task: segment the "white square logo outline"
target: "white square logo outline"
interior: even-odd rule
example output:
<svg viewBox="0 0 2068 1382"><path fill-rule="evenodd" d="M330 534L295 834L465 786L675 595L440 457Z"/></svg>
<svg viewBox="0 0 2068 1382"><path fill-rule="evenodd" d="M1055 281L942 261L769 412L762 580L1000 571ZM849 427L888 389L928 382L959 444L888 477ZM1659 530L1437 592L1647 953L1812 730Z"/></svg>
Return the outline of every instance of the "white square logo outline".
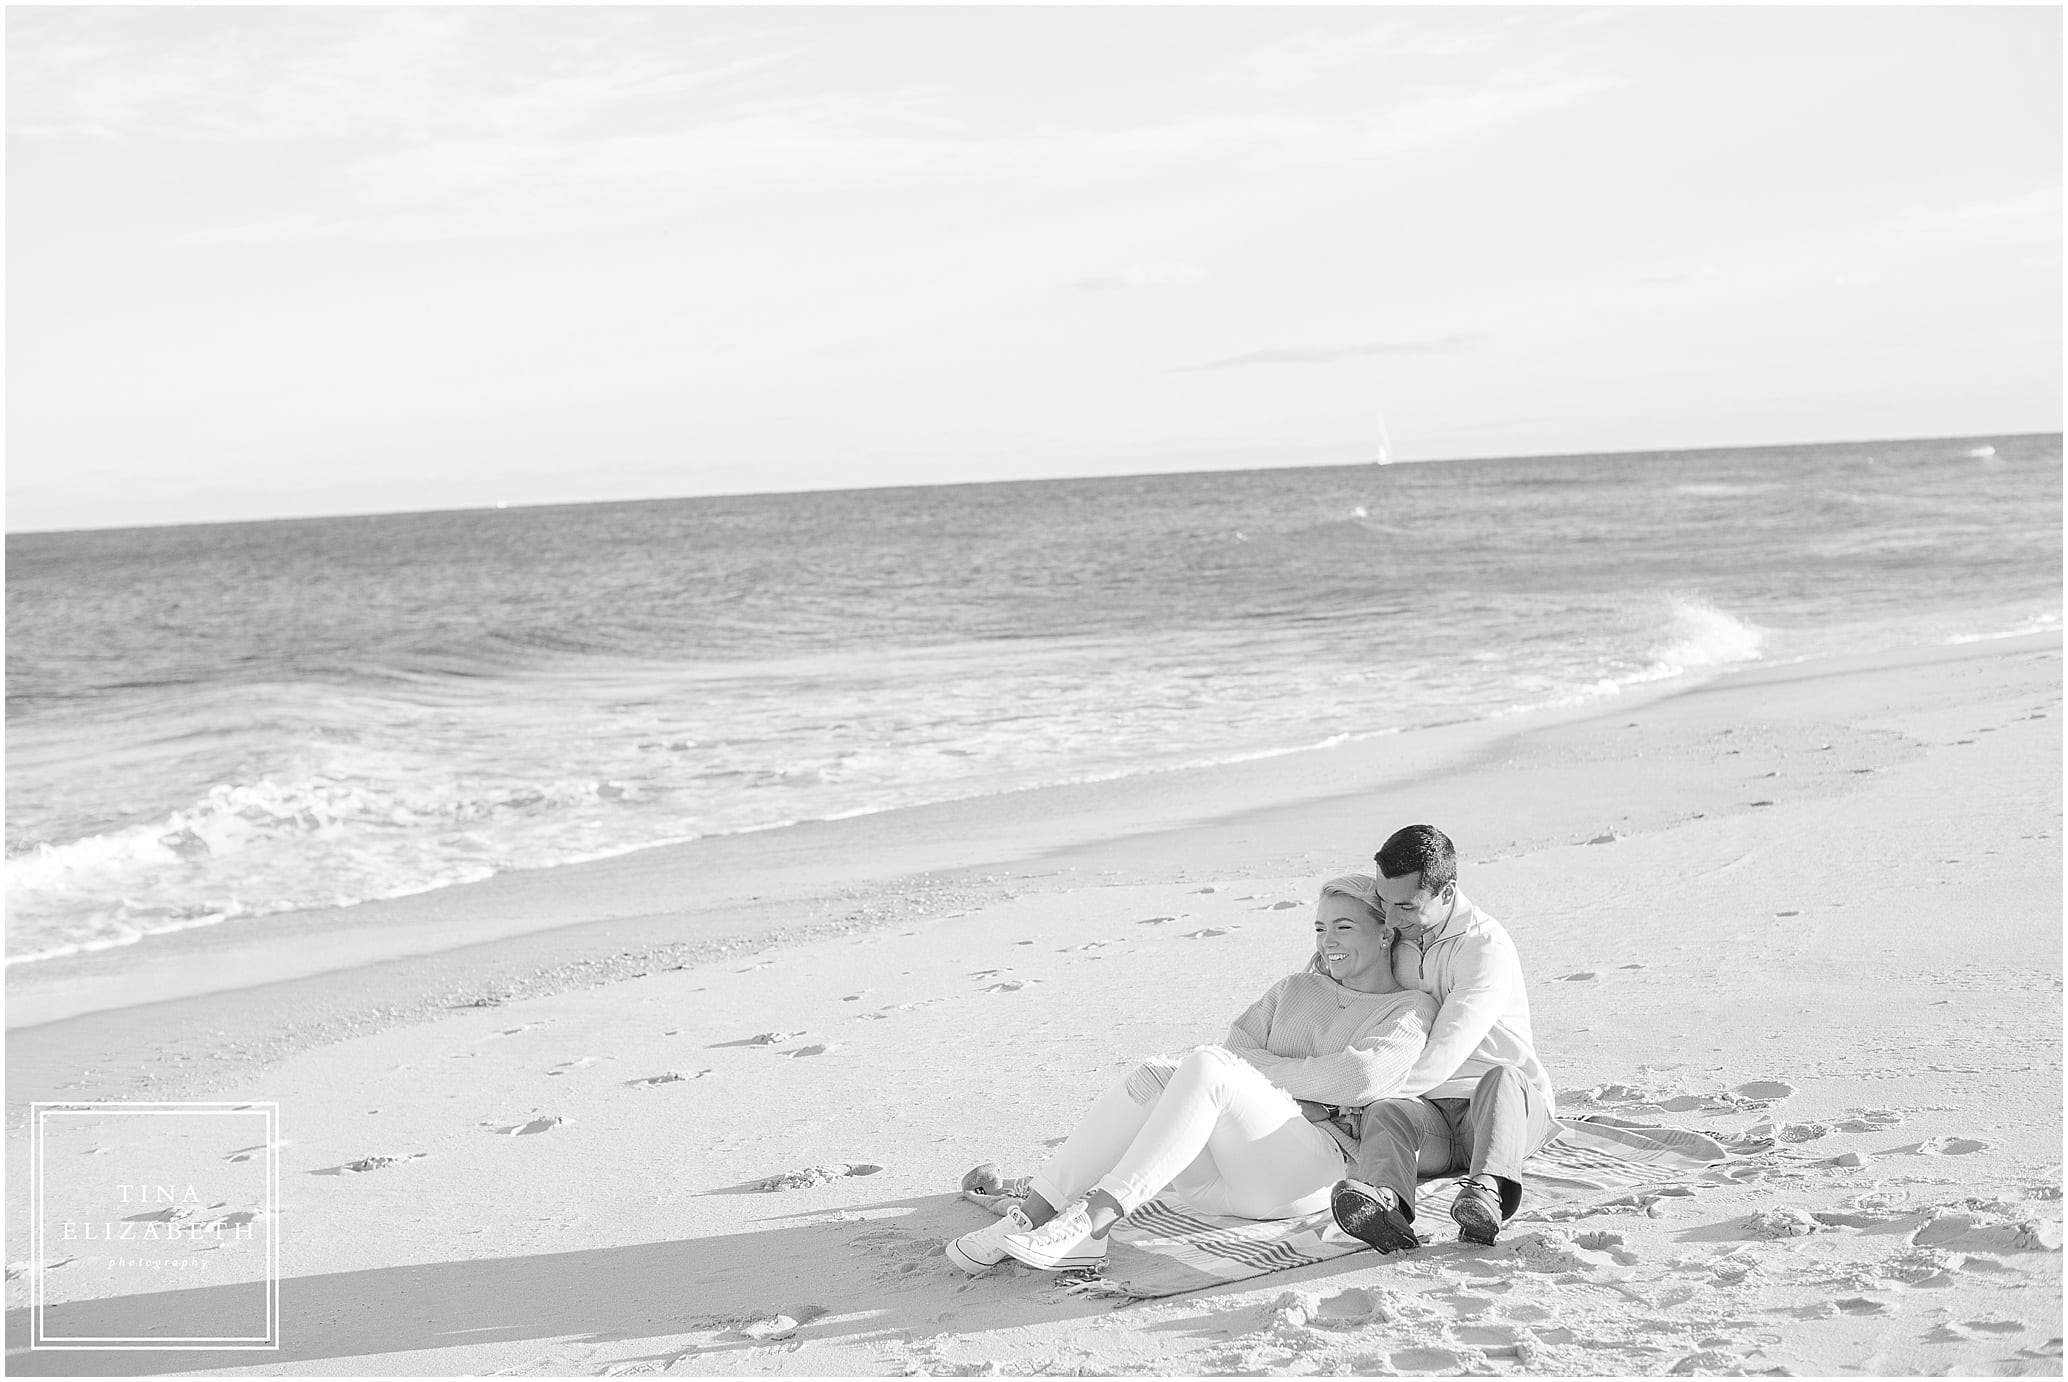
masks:
<svg viewBox="0 0 2068 1382"><path fill-rule="evenodd" d="M190 1351L195 1350L272 1351L280 1350L279 1263L279 1106L277 1101L218 1102L65 1100L31 1102L31 1297L29 1350L33 1351L126 1350ZM49 1116L67 1114L258 1116L264 1120L266 1168L263 1218L266 1224L266 1330L261 1336L158 1338L103 1336L50 1338L44 1331L44 1134Z"/></svg>

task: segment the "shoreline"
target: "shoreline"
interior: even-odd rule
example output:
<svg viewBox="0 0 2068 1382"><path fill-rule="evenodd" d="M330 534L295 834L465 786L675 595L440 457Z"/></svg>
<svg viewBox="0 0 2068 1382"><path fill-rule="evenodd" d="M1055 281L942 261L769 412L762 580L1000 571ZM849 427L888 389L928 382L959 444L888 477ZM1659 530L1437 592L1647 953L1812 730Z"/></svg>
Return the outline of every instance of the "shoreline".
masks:
<svg viewBox="0 0 2068 1382"><path fill-rule="evenodd" d="M7 974L11 1125L28 1099L194 1095L292 1053L461 1012L969 910L1070 882L1166 882L1352 867L1371 847L1354 803L1393 796L1427 801L1401 818L1448 819L1520 762L1569 777L1568 743L1616 733L1609 721L1687 713L1737 692L2059 649L2058 631L1965 643L1740 667L1693 684L1661 683L1603 702L1488 721L1468 721L1236 763L1021 792L657 847L553 869L520 872L385 902L264 918L265 929L200 928L172 934L126 967L42 961L27 975ZM1745 806L1671 774L1652 784L1642 813L1603 811L1587 837L1615 838ZM1460 843L1481 860L1581 840L1559 836L1562 802L1516 801L1502 811L1511 837ZM1200 860L1234 858L1262 828L1305 845L1228 871L1181 863L1176 878L1128 865L1131 852L1182 839Z"/></svg>
<svg viewBox="0 0 2068 1382"><path fill-rule="evenodd" d="M1482 759L1497 743L1732 685L1823 674L1817 669L1900 665L2061 636L2046 630L1872 652L1741 664L1698 675L1634 684L1603 700L1481 719L1437 722L1208 764L1022 789L627 849L598 857L340 906L273 913L150 934L135 942L5 967L9 1032L99 1012L224 993L609 922L635 924L657 917L731 919L693 928L702 943L747 940L743 917L785 904L824 908L855 897L854 884L876 892L937 874L1010 869L1107 839L1093 824L1123 838L1201 824L1224 795L1241 795L1258 807L1375 790ZM713 894L686 908L668 890L687 872L713 887ZM792 884L787 890L751 892L779 869ZM1005 839L1007 824L1028 831L1025 839ZM812 863L815 854L841 860L842 867Z"/></svg>
<svg viewBox="0 0 2068 1382"><path fill-rule="evenodd" d="M1019 867L1105 839L1158 833L1200 824L1232 796L1259 808L1297 804L1321 788L1338 795L1398 784L1483 756L1490 744L1560 724L1625 711L1698 689L1704 681L1651 682L1600 701L1485 719L1450 721L1200 765L1036 787L633 848L603 856L343 906L267 914L149 935L135 943L7 967L9 1032L97 1012L222 993L606 923L730 916L789 903L826 905L849 898L855 885L876 891L930 875ZM684 907L673 890L685 875L709 889L694 905ZM699 940L740 939L746 934L696 926Z"/></svg>

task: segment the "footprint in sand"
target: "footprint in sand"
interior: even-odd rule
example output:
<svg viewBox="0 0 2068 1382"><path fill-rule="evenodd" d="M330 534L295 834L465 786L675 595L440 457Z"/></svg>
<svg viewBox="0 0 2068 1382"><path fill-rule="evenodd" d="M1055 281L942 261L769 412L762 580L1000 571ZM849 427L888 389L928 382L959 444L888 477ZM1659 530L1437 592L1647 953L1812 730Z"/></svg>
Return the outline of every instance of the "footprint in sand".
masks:
<svg viewBox="0 0 2068 1382"><path fill-rule="evenodd" d="M786 1315L778 1315L753 1321L739 1327L736 1332L741 1336L762 1341L778 1341L793 1338L799 1327L798 1321Z"/></svg>
<svg viewBox="0 0 2068 1382"><path fill-rule="evenodd" d="M1388 1360L1393 1369L1409 1373L1427 1373L1431 1372L1454 1373L1462 1371L1466 1366L1466 1358L1447 1349L1431 1347L1415 1347L1391 1352Z"/></svg>
<svg viewBox="0 0 2068 1382"><path fill-rule="evenodd" d="M1136 921L1136 925L1158 925L1170 923L1176 920L1176 916L1157 916Z"/></svg>
<svg viewBox="0 0 2068 1382"><path fill-rule="evenodd" d="M1782 1081L1765 1080L1749 1082L1732 1088L1729 1092L1743 1099L1765 1101L1777 1101L1791 1097L1798 1091L1792 1086Z"/></svg>
<svg viewBox="0 0 2068 1382"><path fill-rule="evenodd" d="M1598 973L1590 971L1583 971L1562 976L1558 976L1558 980L1570 982L1589 981L1598 978Z"/></svg>
<svg viewBox="0 0 2068 1382"><path fill-rule="evenodd" d="M1840 1130L1850 1132L1876 1132L1901 1124L1904 1115L1897 1111L1885 1109L1855 1109L1847 1110L1854 1116L1838 1125Z"/></svg>
<svg viewBox="0 0 2068 1382"><path fill-rule="evenodd" d="M852 1164L838 1163L827 1165L815 1165L769 1177L755 1184L753 1188L766 1192L774 1192L807 1188L828 1184L841 1178L873 1175L881 1172L885 1168L871 1163Z"/></svg>
<svg viewBox="0 0 2068 1382"><path fill-rule="evenodd" d="M1236 928L1230 927L1209 927L1184 934L1184 938L1192 939L1217 937L1229 934Z"/></svg>
<svg viewBox="0 0 2068 1382"><path fill-rule="evenodd" d="M1918 1144L1912 1150L1918 1154L1955 1156L1968 1155L1990 1150L1993 1145L1980 1139L1952 1136L1930 1138Z"/></svg>
<svg viewBox="0 0 2068 1382"><path fill-rule="evenodd" d="M511 1028L498 1030L490 1035L489 1039L512 1037L527 1031L534 1030L543 1026L544 1022L529 1022Z"/></svg>
<svg viewBox="0 0 2068 1382"><path fill-rule="evenodd" d="M1287 901L1281 900L1250 910L1284 910L1299 907L1299 903L1295 901Z"/></svg>
<svg viewBox="0 0 2068 1382"><path fill-rule="evenodd" d="M1744 1360L1736 1355L1713 1349L1705 1349L1683 1357L1670 1368L1667 1375L1717 1375L1733 1372L1745 1372Z"/></svg>
<svg viewBox="0 0 2068 1382"><path fill-rule="evenodd" d="M2060 1251L2062 1244L2061 1225L2044 1220L2032 1219L2010 1219L1991 1214L1940 1211L1911 1235L1910 1242L1919 1249L1997 1252Z"/></svg>
<svg viewBox="0 0 2068 1382"><path fill-rule="evenodd" d="M1350 1288L1331 1296L1323 1297L1316 1302L1311 1323L1326 1328L1354 1328L1370 1319L1378 1307L1378 1301L1373 1292L1360 1288Z"/></svg>
<svg viewBox="0 0 2068 1382"><path fill-rule="evenodd" d="M512 1136L535 1135L545 1133L567 1121L563 1116L550 1115L538 1117L524 1123L499 1126L482 1125L498 1135Z"/></svg>
<svg viewBox="0 0 2068 1382"><path fill-rule="evenodd" d="M1782 1124L1777 1130L1777 1135L1783 1142L1798 1143L1817 1140L1829 1135L1835 1130L1832 1124L1812 1121L1798 1123Z"/></svg>
<svg viewBox="0 0 2068 1382"><path fill-rule="evenodd" d="M1971 1341L1980 1337L1999 1336L2010 1333L2023 1332L2026 1326L2012 1321L1991 1319L1981 1319L1969 1321L1941 1323L1922 1336L1922 1341L1928 1343L1947 1343Z"/></svg>
<svg viewBox="0 0 2068 1382"><path fill-rule="evenodd" d="M842 1043L820 1043L805 1046L783 1054L788 1058L803 1058L826 1054L842 1049Z"/></svg>
<svg viewBox="0 0 2068 1382"><path fill-rule="evenodd" d="M372 1155L339 1165L312 1171L306 1174L326 1176L340 1176L348 1174L362 1174L391 1167L428 1156L428 1152L418 1152L405 1157L382 1154Z"/></svg>
<svg viewBox="0 0 2068 1382"><path fill-rule="evenodd" d="M745 1038L729 1042L715 1043L710 1049L717 1049L739 1047L764 1047L778 1045L795 1039L805 1034L802 1030L797 1031L767 1031Z"/></svg>
<svg viewBox="0 0 2068 1382"><path fill-rule="evenodd" d="M606 1057L586 1056L575 1060L563 1062L547 1070L548 1076L560 1076L572 1070L584 1069L601 1063Z"/></svg>
<svg viewBox="0 0 2068 1382"><path fill-rule="evenodd" d="M26 1274L35 1268L36 1264L25 1261L8 1264L5 1268L5 1279L14 1280ZM78 1259L69 1258L41 1263L41 1269L46 1272L63 1267Z"/></svg>
<svg viewBox="0 0 2068 1382"><path fill-rule="evenodd" d="M1004 973L1003 969L993 968L972 972L967 976L973 979L981 979Z"/></svg>
<svg viewBox="0 0 2068 1382"><path fill-rule="evenodd" d="M1881 1278L1915 1290L1937 1290L1950 1288L1956 1284L1956 1260L1951 1253L1928 1248L1922 1248L1876 1265L1873 1270Z"/></svg>
<svg viewBox="0 0 2068 1382"><path fill-rule="evenodd" d="M1720 1107L1716 1099L1711 1096L1691 1094L1680 1094L1652 1101L1652 1106L1666 1112L1688 1112L1705 1109L1714 1110Z"/></svg>
<svg viewBox="0 0 2068 1382"><path fill-rule="evenodd" d="M654 1076L631 1080L624 1083L626 1088L642 1088L697 1079L712 1073L710 1067L696 1072L687 1073L676 1071L670 1071Z"/></svg>
<svg viewBox="0 0 2068 1382"><path fill-rule="evenodd" d="M125 1217L124 1222L179 1222L193 1217L195 1210L184 1206L175 1205L159 1210L147 1212ZM397 1158L383 1158L383 1163L393 1163Z"/></svg>
<svg viewBox="0 0 2068 1382"><path fill-rule="evenodd" d="M1012 979L985 986L982 991L986 993L1006 993L1018 991L1034 981L1018 979Z"/></svg>
<svg viewBox="0 0 2068 1382"><path fill-rule="evenodd" d="M1743 1228L1755 1238L1772 1239L1806 1236L1816 1233L1824 1226L1808 1212L1793 1206L1779 1206L1756 1212L1743 1221Z"/></svg>

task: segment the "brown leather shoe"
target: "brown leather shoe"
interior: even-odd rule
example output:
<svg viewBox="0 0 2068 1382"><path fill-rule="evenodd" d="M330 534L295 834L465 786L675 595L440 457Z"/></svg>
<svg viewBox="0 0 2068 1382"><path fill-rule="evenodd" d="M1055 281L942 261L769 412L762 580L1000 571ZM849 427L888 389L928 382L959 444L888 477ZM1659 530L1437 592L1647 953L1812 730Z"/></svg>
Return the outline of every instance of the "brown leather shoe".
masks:
<svg viewBox="0 0 2068 1382"><path fill-rule="evenodd" d="M1393 1190L1385 1187L1375 1187L1360 1181L1345 1179L1336 1183L1331 1192L1331 1210L1336 1223L1347 1233L1383 1253L1411 1250L1419 1246L1419 1241Z"/></svg>
<svg viewBox="0 0 2068 1382"><path fill-rule="evenodd" d="M1457 1195L1451 1209L1451 1216L1460 1227L1460 1240L1488 1246L1495 1244L1501 1224L1499 1188L1490 1176L1460 1179Z"/></svg>

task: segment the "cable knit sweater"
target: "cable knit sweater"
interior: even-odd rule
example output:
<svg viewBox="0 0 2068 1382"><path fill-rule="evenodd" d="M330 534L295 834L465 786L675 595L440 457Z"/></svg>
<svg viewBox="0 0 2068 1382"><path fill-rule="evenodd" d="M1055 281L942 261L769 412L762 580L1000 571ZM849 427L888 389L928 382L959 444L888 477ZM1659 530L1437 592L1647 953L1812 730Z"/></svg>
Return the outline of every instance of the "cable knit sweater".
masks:
<svg viewBox="0 0 2068 1382"><path fill-rule="evenodd" d="M1404 1081L1400 1094L1427 1098L1471 1098L1482 1074L1497 1065L1514 1065L1549 1100L1554 1099L1551 1079L1535 1052L1521 964L1506 930L1493 918L1459 894L1451 916L1418 946L1403 939L1393 949L1394 976L1405 986L1431 995L1439 1005L1427 1045Z"/></svg>
<svg viewBox="0 0 2068 1382"><path fill-rule="evenodd" d="M1349 989L1324 975L1305 971L1280 980L1232 1024L1226 1046L1296 1098L1331 1105L1362 1105L1398 1094L1403 1081L1422 1051L1438 1004L1427 994L1411 990L1373 995Z"/></svg>

